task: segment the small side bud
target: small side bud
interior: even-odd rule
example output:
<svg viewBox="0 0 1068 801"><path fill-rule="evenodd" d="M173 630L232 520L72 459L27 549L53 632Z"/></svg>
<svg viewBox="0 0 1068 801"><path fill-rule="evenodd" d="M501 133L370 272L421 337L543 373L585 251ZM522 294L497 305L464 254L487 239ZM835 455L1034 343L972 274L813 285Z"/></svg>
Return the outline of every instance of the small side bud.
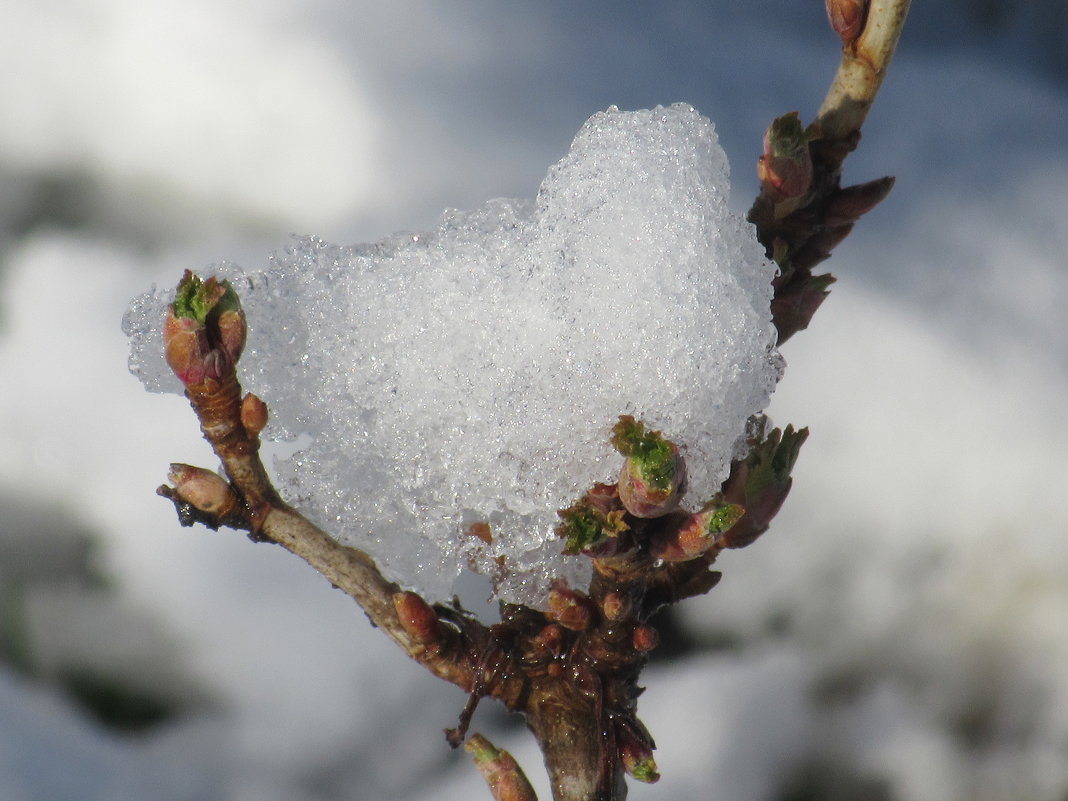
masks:
<svg viewBox="0 0 1068 801"><path fill-rule="evenodd" d="M424 645L432 643L439 639L438 617L435 611L416 593L408 591L396 592L392 597L393 603L402 627L417 642Z"/></svg>
<svg viewBox="0 0 1068 801"><path fill-rule="evenodd" d="M716 544L720 536L737 524L744 514L744 508L739 504L724 502L721 496L717 496L698 512L693 514L677 514L662 528L653 535L650 545L650 554L655 558L668 562L678 562L691 560L705 553Z"/></svg>
<svg viewBox="0 0 1068 801"><path fill-rule="evenodd" d="M475 734L464 745L465 750L472 755L477 768L487 783L494 801L537 801L536 794L522 770L511 755L506 751L498 749L487 739L479 734Z"/></svg>
<svg viewBox="0 0 1068 801"><path fill-rule="evenodd" d="M571 589L565 581L559 579L552 582L548 595L546 616L565 628L574 631L582 631L589 628L594 618L594 611L592 601L584 594Z"/></svg>
<svg viewBox="0 0 1068 801"><path fill-rule="evenodd" d="M826 9L829 22L844 44L849 45L858 38L864 27L867 12L868 0L825 0Z"/></svg>
<svg viewBox="0 0 1068 801"><path fill-rule="evenodd" d="M619 498L629 513L640 518L654 518L663 516L676 508L685 490L686 470L684 460L675 444L665 439L659 431L647 431L645 425L625 414L614 427L610 444L626 459L619 477L618 490Z"/></svg>
<svg viewBox="0 0 1068 801"><path fill-rule="evenodd" d="M647 624L639 624L634 629L632 633L632 646L639 652L646 653L655 649L659 641L659 635L656 629Z"/></svg>
<svg viewBox="0 0 1068 801"><path fill-rule="evenodd" d="M632 718L619 718L616 725L616 736L620 761L626 773L638 781L646 783L655 783L660 777L655 761L652 755L655 745L645 728L640 722Z"/></svg>
<svg viewBox="0 0 1068 801"><path fill-rule="evenodd" d="M809 146L810 138L799 120L797 112L791 112L774 120L765 133L762 154L758 160L757 170L762 192L776 204L800 198L806 194L812 185L814 171Z"/></svg>
<svg viewBox="0 0 1068 801"><path fill-rule="evenodd" d="M251 436L256 436L265 428L268 418L268 410L266 404L254 394L248 393L243 397L240 409L240 417L243 428Z"/></svg>
<svg viewBox="0 0 1068 801"><path fill-rule="evenodd" d="M173 485L178 498L202 512L220 519L227 517L236 510L240 502L238 497L228 482L216 473L206 469L180 463L172 463L167 477Z"/></svg>

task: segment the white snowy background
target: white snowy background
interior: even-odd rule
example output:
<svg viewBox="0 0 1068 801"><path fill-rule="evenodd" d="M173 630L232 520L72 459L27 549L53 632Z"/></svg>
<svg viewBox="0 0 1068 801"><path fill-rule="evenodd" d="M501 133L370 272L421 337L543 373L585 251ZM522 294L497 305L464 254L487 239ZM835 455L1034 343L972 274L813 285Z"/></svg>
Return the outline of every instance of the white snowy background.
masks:
<svg viewBox="0 0 1068 801"><path fill-rule="evenodd" d="M127 346L118 324L130 296L220 259L256 266L300 232L348 243L429 227L445 207L473 208L492 196L528 196L594 110L687 101L712 118L732 163L734 204L742 212L757 188L752 169L766 123L790 109L812 116L838 59L820 3L670 1L631 9L614 2L452 2L12 0L0 28L0 649L0 798L16 801L485 798L473 768L443 744L464 697L401 657L348 600L293 557L235 534L179 529L169 505L152 494L172 461L213 464L182 398L147 394L126 370ZM1068 434L1064 428L1068 227L1068 6L1064 3L918 3L847 180L897 175L897 188L827 263L840 280L812 325L783 348L789 367L769 410L777 421L811 426L790 499L771 532L749 549L722 557L723 584L681 610L681 625L698 647L647 670L640 713L657 739L661 783L632 789L633 799L962 801L966 799L1063 800L1068 792ZM165 702L179 713L136 735L101 726L70 698L70 672L85 671ZM530 737L487 703L475 725L515 752L548 799Z"/></svg>

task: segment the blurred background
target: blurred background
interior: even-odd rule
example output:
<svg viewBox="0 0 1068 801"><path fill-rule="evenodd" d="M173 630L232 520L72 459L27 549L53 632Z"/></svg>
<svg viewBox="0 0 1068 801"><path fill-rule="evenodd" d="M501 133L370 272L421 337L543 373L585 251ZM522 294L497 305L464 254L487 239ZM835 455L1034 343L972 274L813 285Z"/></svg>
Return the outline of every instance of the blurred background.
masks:
<svg viewBox="0 0 1068 801"><path fill-rule="evenodd" d="M389 4L347 0L12 0L0 30L0 696L0 797L12 801L461 799L489 797L464 755L449 752L440 729L453 725L465 698L402 657L347 599L292 556L232 533L179 529L170 505L153 494L172 460L214 465L183 398L147 394L128 372L120 320L131 296L222 259L255 268L300 233L346 244L433 226L444 208L472 208L495 196L529 197L593 111L689 101L714 121L733 167L733 205L743 214L756 191L754 164L766 124L788 110L811 120L839 58L821 3L664 1L654 4L397 0ZM664 622L664 642L646 675L640 713L658 741L659 785L631 787L633 799L767 801L1068 800L1068 432L1058 421L1068 397L1068 335L1062 311L1068 298L1068 2L917 2L859 150L846 164L847 182L897 175L892 196L861 223L826 266L840 279L812 326L783 347L789 367L769 411L776 422L810 426L791 497L770 533L749 549L722 556L723 583ZM474 725L517 755L547 800L539 757L520 723L486 704Z"/></svg>

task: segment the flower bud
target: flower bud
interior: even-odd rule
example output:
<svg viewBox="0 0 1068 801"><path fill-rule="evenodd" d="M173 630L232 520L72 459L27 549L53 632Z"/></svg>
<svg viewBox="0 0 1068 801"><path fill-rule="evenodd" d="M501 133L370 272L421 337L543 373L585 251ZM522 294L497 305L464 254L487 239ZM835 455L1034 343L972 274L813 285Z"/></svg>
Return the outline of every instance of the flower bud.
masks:
<svg viewBox="0 0 1068 801"><path fill-rule="evenodd" d="M498 749L483 736L475 733L464 745L465 750L472 755L477 768L487 783L494 801L537 801L536 794L522 770L511 755L506 751Z"/></svg>
<svg viewBox="0 0 1068 801"><path fill-rule="evenodd" d="M829 21L832 27L842 40L844 44L851 44L860 34L863 29L867 12L868 0L825 0L826 9Z"/></svg>
<svg viewBox="0 0 1068 801"><path fill-rule="evenodd" d="M660 777L652 753L655 747L651 737L640 722L630 717L621 717L616 720L616 737L620 761L627 774L644 783L655 783Z"/></svg>
<svg viewBox="0 0 1068 801"><path fill-rule="evenodd" d="M640 624L634 627L632 634L632 645L636 651L645 653L655 649L659 641L659 635L656 629L647 624Z"/></svg>
<svg viewBox="0 0 1068 801"><path fill-rule="evenodd" d="M268 412L266 404L254 394L248 392L242 400L240 411L240 417L243 428L251 436L257 436L266 425L268 418Z"/></svg>
<svg viewBox="0 0 1068 801"><path fill-rule="evenodd" d="M677 513L660 529L653 534L650 545L650 554L655 558L668 562L688 561L705 553L716 544L720 535L729 530L742 518L745 510L738 504L724 502L718 495L695 514Z"/></svg>
<svg viewBox="0 0 1068 801"><path fill-rule="evenodd" d="M432 643L439 639L438 623L439 619L432 607L428 604L416 593L408 591L396 592L392 597L393 603L402 627L416 642L424 645Z"/></svg>
<svg viewBox="0 0 1068 801"><path fill-rule="evenodd" d="M172 463L167 477L173 485L179 499L200 511L219 519L225 518L236 510L240 502L238 497L228 482L216 473L206 469L180 463Z"/></svg>
<svg viewBox="0 0 1068 801"><path fill-rule="evenodd" d="M629 513L640 518L653 518L665 515L677 506L685 489L686 470L684 461L676 445L662 437L659 431L646 432L646 425L625 414L614 427L611 442L618 452L626 458L619 477L618 492L620 500Z"/></svg>
<svg viewBox="0 0 1068 801"><path fill-rule="evenodd" d="M798 118L797 112L792 112L774 120L765 133L762 154L758 160L757 170L762 192L776 204L800 198L808 192L813 180L813 165L809 148L809 137Z"/></svg>
<svg viewBox="0 0 1068 801"><path fill-rule="evenodd" d="M564 580L557 579L552 582L548 595L546 616L558 623L565 628L574 631L582 631L588 629L594 618L594 610L592 602L589 597L577 591L571 589Z"/></svg>
<svg viewBox="0 0 1068 801"><path fill-rule="evenodd" d="M188 386L220 380L232 371L243 349L247 333L244 315L238 298L227 280L220 282L213 277L204 281L187 270L178 285L173 303L169 306L163 330L163 336L166 360L179 379Z"/></svg>

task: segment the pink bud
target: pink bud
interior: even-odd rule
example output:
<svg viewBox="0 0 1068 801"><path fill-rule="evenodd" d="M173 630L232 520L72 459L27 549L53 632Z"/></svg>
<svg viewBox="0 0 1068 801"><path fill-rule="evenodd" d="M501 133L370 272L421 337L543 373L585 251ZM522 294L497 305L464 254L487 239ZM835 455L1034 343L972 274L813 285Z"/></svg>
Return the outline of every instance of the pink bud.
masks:
<svg viewBox="0 0 1068 801"><path fill-rule="evenodd" d="M798 118L797 112L792 112L774 120L765 133L762 154L758 160L757 170L762 192L775 203L802 197L812 185L814 171L809 146L809 138Z"/></svg>
<svg viewBox="0 0 1068 801"><path fill-rule="evenodd" d="M172 483L179 498L200 511L218 518L223 518L235 511L239 503L238 497L228 482L216 473L202 468L180 463L172 463L167 477Z"/></svg>
<svg viewBox="0 0 1068 801"><path fill-rule="evenodd" d="M221 380L231 373L243 349L247 332L243 312L236 294L227 282L218 282L214 277L204 281L187 270L178 285L174 302L170 305L164 325L163 336L166 360L179 379L188 386L194 386L212 380Z"/></svg>
<svg viewBox="0 0 1068 801"><path fill-rule="evenodd" d="M522 770L508 751L498 749L483 736L475 733L463 746L472 756L479 771L487 783L494 801L537 801L535 792Z"/></svg>
<svg viewBox="0 0 1068 801"><path fill-rule="evenodd" d="M868 3L867 0L825 0L826 9L829 21L832 27L842 40L844 44L851 44L860 34L864 26Z"/></svg>
<svg viewBox="0 0 1068 801"><path fill-rule="evenodd" d="M614 427L611 443L625 459L618 481L618 496L627 511L636 517L649 519L666 515L676 507L685 491L686 475L685 461L675 444L665 439L659 431L648 431L643 423L625 414Z"/></svg>

